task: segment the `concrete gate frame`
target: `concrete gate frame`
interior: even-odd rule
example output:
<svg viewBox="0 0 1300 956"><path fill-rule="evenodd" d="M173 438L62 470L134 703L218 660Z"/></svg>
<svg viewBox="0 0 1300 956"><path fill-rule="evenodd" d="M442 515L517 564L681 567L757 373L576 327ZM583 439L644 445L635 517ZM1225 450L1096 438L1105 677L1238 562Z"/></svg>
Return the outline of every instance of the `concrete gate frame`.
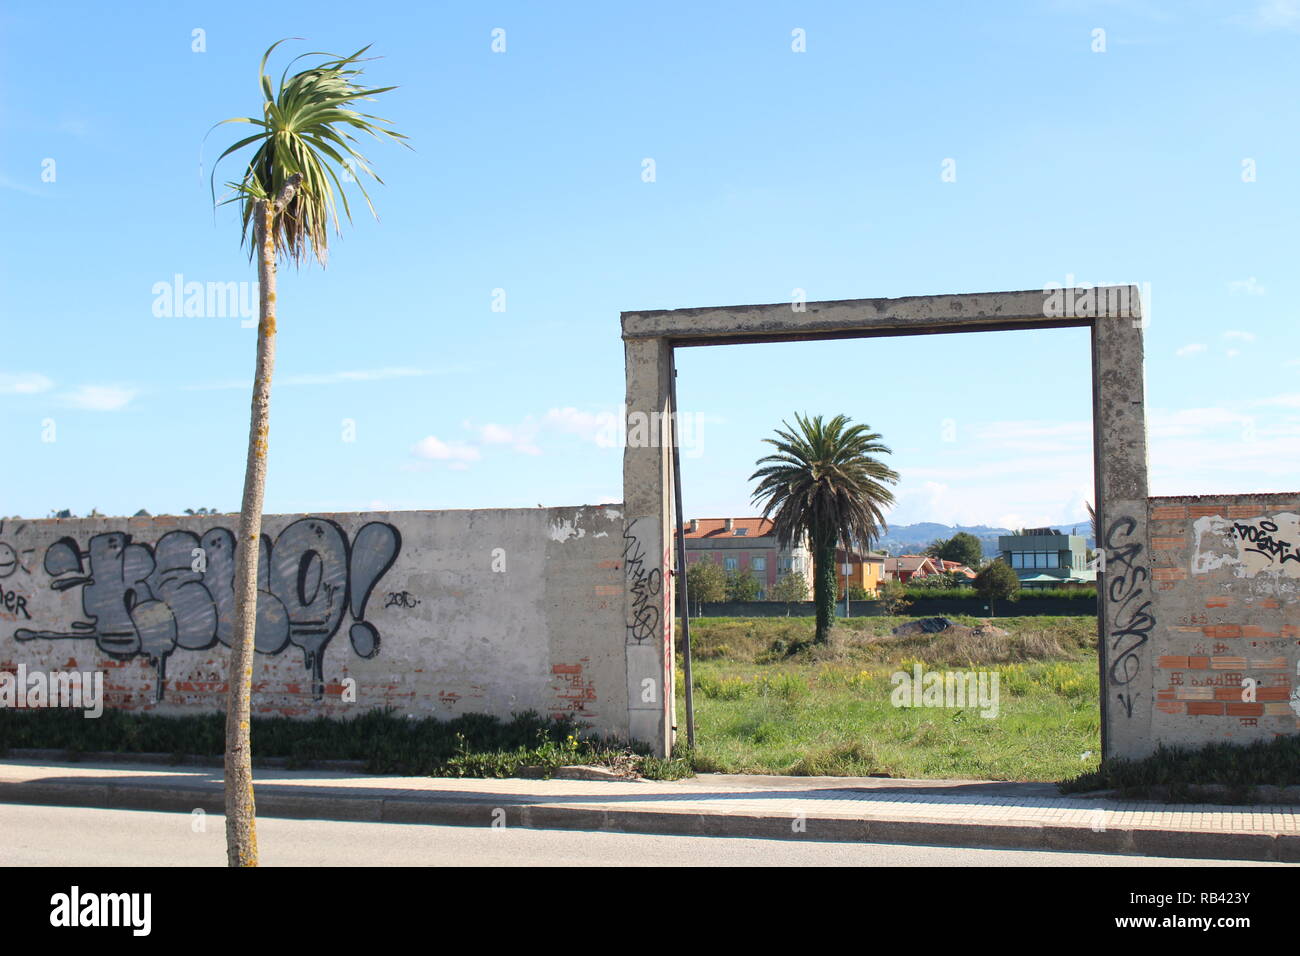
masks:
<svg viewBox="0 0 1300 956"><path fill-rule="evenodd" d="M1148 470L1143 351L1144 320L1136 285L622 312L626 378L623 529L629 734L665 756L671 752L676 726L674 691L674 527L672 428L675 348L732 344L1068 327L1091 328L1095 500L1097 510L1099 653L1103 755L1107 758L1150 754L1154 680L1147 644L1155 625L1150 589L1140 586L1151 579L1148 521Z"/></svg>

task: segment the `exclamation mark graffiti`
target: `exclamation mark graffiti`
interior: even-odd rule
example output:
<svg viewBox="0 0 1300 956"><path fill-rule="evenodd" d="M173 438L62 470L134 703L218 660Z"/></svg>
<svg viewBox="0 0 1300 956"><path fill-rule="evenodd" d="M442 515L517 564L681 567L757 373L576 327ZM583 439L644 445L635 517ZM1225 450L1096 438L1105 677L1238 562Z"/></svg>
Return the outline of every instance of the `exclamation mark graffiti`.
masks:
<svg viewBox="0 0 1300 956"><path fill-rule="evenodd" d="M374 522L365 525L357 532L352 549L350 567L350 608L354 623L350 626L349 636L354 652L362 658L373 658L379 649L380 637L376 627L363 619L367 602L380 578L385 574L395 561L401 546L400 532L389 524Z"/></svg>

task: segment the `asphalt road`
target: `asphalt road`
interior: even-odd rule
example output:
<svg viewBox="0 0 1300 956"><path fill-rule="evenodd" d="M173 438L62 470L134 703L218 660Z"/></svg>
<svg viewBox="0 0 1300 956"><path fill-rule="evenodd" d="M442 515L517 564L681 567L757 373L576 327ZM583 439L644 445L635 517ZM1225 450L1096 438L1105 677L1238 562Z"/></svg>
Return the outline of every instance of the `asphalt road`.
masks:
<svg viewBox="0 0 1300 956"><path fill-rule="evenodd" d="M268 818L258 820L258 840L263 866L682 866L1106 866L1271 866L1276 864L1055 852L957 848L887 844L858 844L650 835L513 828L485 828ZM223 817L157 812L0 804L0 866L225 866Z"/></svg>

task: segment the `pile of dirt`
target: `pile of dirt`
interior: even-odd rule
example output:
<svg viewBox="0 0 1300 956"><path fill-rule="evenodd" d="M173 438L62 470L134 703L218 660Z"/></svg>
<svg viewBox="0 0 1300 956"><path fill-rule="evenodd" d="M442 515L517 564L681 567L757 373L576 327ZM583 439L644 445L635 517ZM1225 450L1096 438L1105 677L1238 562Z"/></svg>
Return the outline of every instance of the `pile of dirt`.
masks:
<svg viewBox="0 0 1300 956"><path fill-rule="evenodd" d="M902 637L926 634L937 636L966 637L1005 637L1009 632L990 624L982 624L972 627L958 624L944 617L923 618L900 625L891 631L894 636Z"/></svg>
<svg viewBox="0 0 1300 956"><path fill-rule="evenodd" d="M924 634L938 634L956 626L954 622L944 617L930 617L917 619L898 626L891 631L894 636L908 636Z"/></svg>

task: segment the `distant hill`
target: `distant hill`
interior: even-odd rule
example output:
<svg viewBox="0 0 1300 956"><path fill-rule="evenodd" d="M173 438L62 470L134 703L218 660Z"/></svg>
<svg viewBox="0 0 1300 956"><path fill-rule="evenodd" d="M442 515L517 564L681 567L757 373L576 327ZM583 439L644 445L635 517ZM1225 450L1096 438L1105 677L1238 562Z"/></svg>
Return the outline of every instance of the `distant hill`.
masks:
<svg viewBox="0 0 1300 956"><path fill-rule="evenodd" d="M920 522L906 525L890 525L888 533L874 544L875 549L887 551L892 555L920 553L936 539L948 538L959 532L969 533L980 539L986 558L998 555L997 541L1000 536L1017 534L1017 529L1000 528L985 526L952 526L931 522ZM1095 547L1089 521L1085 519L1075 524L1051 526L1065 534L1077 533L1085 537L1089 548Z"/></svg>

